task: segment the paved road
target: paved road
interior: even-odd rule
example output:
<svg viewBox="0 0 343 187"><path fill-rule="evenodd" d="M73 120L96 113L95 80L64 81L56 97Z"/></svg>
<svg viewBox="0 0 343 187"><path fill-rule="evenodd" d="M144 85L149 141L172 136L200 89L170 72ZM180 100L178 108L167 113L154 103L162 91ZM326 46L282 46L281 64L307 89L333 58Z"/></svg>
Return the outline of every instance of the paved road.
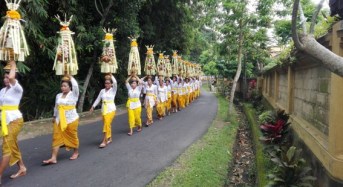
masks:
<svg viewBox="0 0 343 187"><path fill-rule="evenodd" d="M92 186L116 186L131 187L144 186L150 182L156 175L166 167L172 164L179 155L189 146L202 136L207 130L215 116L217 111L217 101L214 95L207 92L203 91L202 96L182 111L167 117L160 121L156 120L152 127L144 128L141 133L135 133L132 137L127 136L128 127L126 114L118 115L113 123L113 143L104 149L98 149L97 147L101 139L102 121L79 127L80 148L80 156L78 160L72 162L68 159L71 153L61 149L58 164L47 166L41 166L41 161L50 157L51 143L51 135L48 135L26 140L19 142L23 155L24 160L28 168L28 173L26 176L13 180L8 179L11 173L16 172L16 167L7 170L3 177L3 186L23 187L30 186L64 186L62 187L77 186L83 187Z"/></svg>

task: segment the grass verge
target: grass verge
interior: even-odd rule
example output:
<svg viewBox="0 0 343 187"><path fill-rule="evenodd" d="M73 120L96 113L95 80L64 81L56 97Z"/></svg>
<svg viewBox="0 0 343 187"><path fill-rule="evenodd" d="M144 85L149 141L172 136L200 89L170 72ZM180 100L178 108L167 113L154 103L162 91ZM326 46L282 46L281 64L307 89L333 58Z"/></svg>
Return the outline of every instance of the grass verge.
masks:
<svg viewBox="0 0 343 187"><path fill-rule="evenodd" d="M192 145L169 167L162 171L150 184L146 185L150 187L161 186L223 186L227 179L228 163L231 162L232 157L231 152L234 144L237 131L239 125L236 114L228 116L228 102L224 97L218 96L218 110L216 118L213 122L208 131L202 138Z"/></svg>
<svg viewBox="0 0 343 187"><path fill-rule="evenodd" d="M249 123L252 135L252 139L254 146L255 152L257 176L257 180L256 184L258 184L258 186L263 187L267 185L268 183L266 176L266 171L268 171L270 166L270 161L266 158L268 158L264 153L264 147L262 143L261 141L260 143L259 137L263 135L262 134L259 128L255 111L252 107L251 104L244 103L243 105L243 109Z"/></svg>

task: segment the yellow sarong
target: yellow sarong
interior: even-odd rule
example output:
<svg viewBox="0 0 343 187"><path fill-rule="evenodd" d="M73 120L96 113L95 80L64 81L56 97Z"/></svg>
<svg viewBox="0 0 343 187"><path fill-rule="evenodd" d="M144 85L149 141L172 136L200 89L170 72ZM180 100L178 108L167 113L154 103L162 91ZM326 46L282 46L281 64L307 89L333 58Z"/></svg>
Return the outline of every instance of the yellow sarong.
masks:
<svg viewBox="0 0 343 187"><path fill-rule="evenodd" d="M172 99L171 98L167 98L169 99L166 101L166 108L168 112L170 111L171 107L171 103Z"/></svg>
<svg viewBox="0 0 343 187"><path fill-rule="evenodd" d="M188 94L184 95L185 102L185 106L188 106L189 104L189 94L187 93Z"/></svg>
<svg viewBox="0 0 343 187"><path fill-rule="evenodd" d="M136 127L140 127L142 126L141 117L141 107L139 107L135 109L129 109L128 107L128 116L129 126L131 129Z"/></svg>
<svg viewBox="0 0 343 187"><path fill-rule="evenodd" d="M53 136L52 147L59 147L65 145L66 149L68 150L78 148L79 146L78 131L79 119L78 119L67 125L66 129L63 132L62 130L59 126L58 124L54 123L53 128Z"/></svg>
<svg viewBox="0 0 343 187"><path fill-rule="evenodd" d="M3 157L6 156L10 156L10 160L9 165L12 166L18 162L22 157L21 158L21 154L17 141L18 134L19 134L22 128L24 123L23 118L21 118L10 122L8 126L8 135L4 136L3 138L3 142L2 149Z"/></svg>
<svg viewBox="0 0 343 187"><path fill-rule="evenodd" d="M19 106L17 105L2 105L4 106L0 106L0 110L2 111L1 114L1 123L2 125L1 130L2 136L4 136L8 135L8 129L6 119L6 111L17 110L19 110Z"/></svg>
<svg viewBox="0 0 343 187"><path fill-rule="evenodd" d="M114 101L112 100L104 100L103 103L103 108L104 106L103 110L102 115L106 115L108 110L108 104L114 104Z"/></svg>
<svg viewBox="0 0 343 187"><path fill-rule="evenodd" d="M115 111L114 111L112 112L111 112L105 115L103 115L103 123L104 121L103 129L103 133L107 134L106 135L107 140L108 139L111 138L111 125L113 120L115 116Z"/></svg>
<svg viewBox="0 0 343 187"><path fill-rule="evenodd" d="M165 102L159 102L157 105L156 109L159 117L164 117L165 115Z"/></svg>
<svg viewBox="0 0 343 187"><path fill-rule="evenodd" d="M150 107L150 103L148 101L147 104L146 109L147 121L149 124L153 122L152 111L153 113L153 107Z"/></svg>
<svg viewBox="0 0 343 187"><path fill-rule="evenodd" d="M177 107L178 105L177 101L178 103L178 94L173 93L172 96L172 104L171 102L172 106L173 107Z"/></svg>
<svg viewBox="0 0 343 187"><path fill-rule="evenodd" d="M179 95L178 98L178 106L180 109L185 108L185 99L184 95Z"/></svg>
<svg viewBox="0 0 343 187"><path fill-rule="evenodd" d="M142 126L141 117L141 107L139 107L134 109L130 109L130 103L133 102L138 102L139 100L139 98L129 98L126 105L128 110L128 116L129 126L131 129L135 127L140 127Z"/></svg>
<svg viewBox="0 0 343 187"><path fill-rule="evenodd" d="M75 106L73 105L58 105L59 119L59 124L62 131L65 131L67 127L67 121L65 113L66 110L71 110L75 109Z"/></svg>

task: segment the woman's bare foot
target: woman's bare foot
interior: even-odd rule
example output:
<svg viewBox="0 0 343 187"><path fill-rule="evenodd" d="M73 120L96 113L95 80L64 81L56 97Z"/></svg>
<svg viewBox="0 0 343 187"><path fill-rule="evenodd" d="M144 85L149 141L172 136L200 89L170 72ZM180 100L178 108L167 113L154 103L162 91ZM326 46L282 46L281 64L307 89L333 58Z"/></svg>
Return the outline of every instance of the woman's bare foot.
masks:
<svg viewBox="0 0 343 187"><path fill-rule="evenodd" d="M106 147L106 143L104 142L102 142L99 146L99 148L105 148Z"/></svg>
<svg viewBox="0 0 343 187"><path fill-rule="evenodd" d="M133 131L131 127L129 133L126 133L130 136L134 135L133 134Z"/></svg>
<svg viewBox="0 0 343 187"><path fill-rule="evenodd" d="M24 168L20 168L17 173L10 176L11 179L15 179L21 176L25 176L27 172L27 170L24 166Z"/></svg>
<svg viewBox="0 0 343 187"><path fill-rule="evenodd" d="M47 160L43 160L43 164L45 165L56 164L57 162L57 160L52 158L51 158Z"/></svg>
<svg viewBox="0 0 343 187"><path fill-rule="evenodd" d="M79 153L75 153L74 151L73 155L68 159L72 160L76 160L79 156Z"/></svg>
<svg viewBox="0 0 343 187"><path fill-rule="evenodd" d="M137 132L141 132L142 131L142 127L139 127L137 130Z"/></svg>

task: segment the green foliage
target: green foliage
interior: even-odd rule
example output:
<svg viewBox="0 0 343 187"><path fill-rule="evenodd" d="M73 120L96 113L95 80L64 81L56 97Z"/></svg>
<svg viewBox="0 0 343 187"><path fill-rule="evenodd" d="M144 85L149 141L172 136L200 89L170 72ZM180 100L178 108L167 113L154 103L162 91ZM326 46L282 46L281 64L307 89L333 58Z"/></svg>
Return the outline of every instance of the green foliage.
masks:
<svg viewBox="0 0 343 187"><path fill-rule="evenodd" d="M262 143L259 139L259 138L262 134L260 130L259 131L259 126L257 122L257 119L256 114L254 110L250 104L244 103L243 106L243 110L246 116L249 123L250 128L252 136L256 158L257 181L256 183L257 183L259 187L265 187L268 183L266 175L266 170L267 172L269 168L270 170L270 164L271 164L267 154L264 152L264 148Z"/></svg>
<svg viewBox="0 0 343 187"><path fill-rule="evenodd" d="M259 115L258 118L259 122L262 124L270 122L275 122L276 118L275 118L276 116L274 111L267 110L269 111L266 111Z"/></svg>
<svg viewBox="0 0 343 187"><path fill-rule="evenodd" d="M197 60L203 50L209 45L207 40L212 38L208 32L201 32L199 20L203 23L209 21L207 17L196 15L201 11L200 4L204 5L209 12L215 13L210 0L192 4L185 0L160 1L150 0L119 1L107 0L97 1L99 5L96 9L94 0L63 0L57 1L37 0L33 1L23 1L19 10L25 22L23 25L30 50L30 54L25 63L18 63L18 68L22 75L20 82L25 90L21 106L25 120L31 120L51 115L56 95L59 91L60 78L54 75L52 69L58 37L59 24L54 16L58 14L63 17L65 13L74 16L69 29L76 33L73 36L78 56L79 70L76 78L80 85L81 92L86 93L84 109L88 109L103 86L103 75L101 75L99 66L96 64L87 90L82 90L82 85L92 64L97 62L101 53L104 34L101 28L117 28L115 46L119 69L115 76L118 82L118 89L116 99L117 105L125 102L127 94L124 84L127 74L127 64L130 47L129 35L140 34L138 42L142 60L146 53L144 45L149 44L155 44L157 50L163 50L170 54L172 49L178 50L191 60ZM104 12L109 3L114 3L104 20L97 10ZM1 5L0 14L5 15L6 7ZM198 8L193 13L193 8Z"/></svg>
<svg viewBox="0 0 343 187"><path fill-rule="evenodd" d="M288 149L278 149L277 153L273 155L271 161L276 165L272 173L267 176L271 180L268 184L268 186L275 187L286 187L290 186L299 187L312 187L312 182L316 180L316 178L310 175L311 167L306 166L306 162L301 156L301 149L297 149L297 148L293 146Z"/></svg>

